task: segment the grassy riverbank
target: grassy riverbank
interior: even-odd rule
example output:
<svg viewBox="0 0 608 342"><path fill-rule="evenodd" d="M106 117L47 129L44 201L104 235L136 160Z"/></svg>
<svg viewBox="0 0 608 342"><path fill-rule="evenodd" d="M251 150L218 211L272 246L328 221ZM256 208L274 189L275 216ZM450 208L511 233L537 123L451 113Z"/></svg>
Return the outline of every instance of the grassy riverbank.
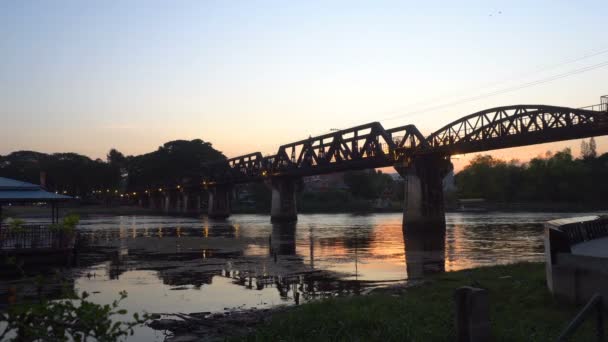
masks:
<svg viewBox="0 0 608 342"><path fill-rule="evenodd" d="M492 331L496 341L553 341L581 307L559 303L554 300L546 288L543 263L526 263L520 264L482 268L465 271L446 273L432 277L428 284L399 291L384 291L366 296L331 299L308 304L274 315L268 324L259 327L255 333L247 337L248 340L277 340L290 341L294 340L397 341L450 341L454 339L453 292L457 287L471 285L489 289ZM589 321L578 334L574 340L580 341L593 340Z"/></svg>

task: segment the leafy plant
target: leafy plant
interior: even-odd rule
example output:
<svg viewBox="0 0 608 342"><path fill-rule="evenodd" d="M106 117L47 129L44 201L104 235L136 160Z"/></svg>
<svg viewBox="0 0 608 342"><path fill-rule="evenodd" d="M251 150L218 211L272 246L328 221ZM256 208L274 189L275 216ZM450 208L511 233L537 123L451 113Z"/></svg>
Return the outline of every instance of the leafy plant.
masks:
<svg viewBox="0 0 608 342"><path fill-rule="evenodd" d="M62 222L63 223L56 223L49 226L49 229L55 231L59 231L66 232L70 233L73 232L80 221L80 219L79 215L75 214L72 214L65 216Z"/></svg>
<svg viewBox="0 0 608 342"><path fill-rule="evenodd" d="M126 315L127 311L119 308L119 303L127 297L127 292L121 291L119 299L108 305L99 305L88 300L88 293L84 292L72 299L49 301L43 300L33 304L23 304L10 306L6 313L0 313L0 320L7 324L0 336L0 340L4 341L4 338L10 338L9 341L84 341L93 340L101 342L116 341L120 338L134 334L134 327L145 323L150 319L150 315L145 314L140 317L136 312L132 316L132 320L125 322L116 318Z"/></svg>
<svg viewBox="0 0 608 342"><path fill-rule="evenodd" d="M24 227L23 226L25 223L26 222L22 220L17 218L13 218L9 223L9 231L12 233L21 233L25 231Z"/></svg>
<svg viewBox="0 0 608 342"><path fill-rule="evenodd" d="M62 231L64 228L63 224L59 223L56 223L49 225L48 228L53 231Z"/></svg>
<svg viewBox="0 0 608 342"><path fill-rule="evenodd" d="M73 231L76 227L80 221L80 216L77 214L71 214L64 217L63 222L64 229Z"/></svg>

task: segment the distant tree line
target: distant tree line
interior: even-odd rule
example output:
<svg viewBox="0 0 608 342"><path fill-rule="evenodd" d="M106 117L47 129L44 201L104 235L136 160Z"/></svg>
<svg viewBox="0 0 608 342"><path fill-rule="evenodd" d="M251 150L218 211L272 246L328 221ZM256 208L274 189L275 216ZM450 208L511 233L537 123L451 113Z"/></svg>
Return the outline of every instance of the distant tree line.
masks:
<svg viewBox="0 0 608 342"><path fill-rule="evenodd" d="M99 159L93 160L88 157L74 153L60 153L48 154L31 151L18 151L0 157L0 176L38 184L44 183L48 190L80 196L91 193L95 189L108 188L115 189L120 181L120 170L113 165Z"/></svg>
<svg viewBox="0 0 608 342"><path fill-rule="evenodd" d="M210 143L196 139L191 141L178 140L165 143L154 152L133 156L126 156L115 149L110 150L105 160L91 158L74 153L60 153L48 154L31 151L18 151L0 157L0 176L38 184L43 181L49 190L86 198L95 190L139 191L169 184L179 184L205 175L205 168L201 166L206 163L226 159L222 153L214 149ZM502 202L551 201L595 203L608 202L608 153L597 156L595 140L582 141L580 158L574 158L570 149L535 158L524 164L516 160L506 161L487 155L477 155L455 178L457 198L483 198L490 201ZM348 191L329 189L336 194L301 194L301 199L305 202L323 204L334 202L336 207L348 206L353 203L357 205L381 197L389 198L393 201L401 201L404 196L403 183L380 171L348 171L344 175L344 184L348 187ZM252 184L248 187L259 210L266 210L270 203L270 190L265 184Z"/></svg>
<svg viewBox="0 0 608 342"><path fill-rule="evenodd" d="M516 160L508 161L501 160L488 155L477 156L460 172L455 177L458 198L483 198L490 201L505 202L532 201L563 202L608 203L608 153L597 156L595 140L583 141L581 147L581 157L575 160L569 148L556 153L547 152L545 156L535 158L526 163L522 163Z"/></svg>
<svg viewBox="0 0 608 342"><path fill-rule="evenodd" d="M344 174L344 184L349 187L351 194L356 197L366 199L375 199L384 195L390 196L395 198L403 196L403 191L398 191L404 187L394 188L395 183L394 179L389 175L378 171L371 170L374 172L364 171L351 171ZM385 193L390 191L390 194Z"/></svg>
<svg viewBox="0 0 608 342"><path fill-rule="evenodd" d="M125 156L114 148L110 150L105 161L100 159L92 159L86 156L74 153L57 153L49 154L31 151L17 151L4 156L0 156L0 176L38 184L45 183L47 189L85 198L97 190L123 191L138 190L148 187L181 182L195 176L200 177L203 172L202 163L225 159L222 153L214 149L210 143L197 139L191 141L179 140L168 142L161 146L154 152L133 156Z"/></svg>

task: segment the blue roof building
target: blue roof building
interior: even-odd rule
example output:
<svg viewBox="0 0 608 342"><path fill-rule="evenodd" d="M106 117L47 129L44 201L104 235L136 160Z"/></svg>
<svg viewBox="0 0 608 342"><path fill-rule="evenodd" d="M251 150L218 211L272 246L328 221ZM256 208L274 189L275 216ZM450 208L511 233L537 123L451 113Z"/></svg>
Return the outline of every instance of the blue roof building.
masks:
<svg viewBox="0 0 608 342"><path fill-rule="evenodd" d="M52 221L57 223L58 217L58 211L56 203L70 200L72 197L46 191L39 185L6 178L0 176L0 218L2 214L2 204L23 203L29 203L44 202L51 203L52 209Z"/></svg>

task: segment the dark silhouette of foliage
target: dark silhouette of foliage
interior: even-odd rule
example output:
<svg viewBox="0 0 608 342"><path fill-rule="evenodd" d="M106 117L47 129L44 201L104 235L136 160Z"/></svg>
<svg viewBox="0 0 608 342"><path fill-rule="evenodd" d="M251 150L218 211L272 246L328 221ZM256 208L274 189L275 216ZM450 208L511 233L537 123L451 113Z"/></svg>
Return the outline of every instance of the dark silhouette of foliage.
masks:
<svg viewBox="0 0 608 342"><path fill-rule="evenodd" d="M142 155L128 158L127 162L128 178L128 185L130 189L140 189L152 186L171 184L179 184L186 182L190 179L204 176L203 171L202 164L209 162L225 159L224 155L212 147L211 143L205 142L199 139L190 141L184 140L177 140L166 143L156 151Z"/></svg>
<svg viewBox="0 0 608 342"><path fill-rule="evenodd" d="M596 147L596 143L594 137L590 138L589 143L584 140L581 141L581 155L583 159L592 159L597 157Z"/></svg>
<svg viewBox="0 0 608 342"><path fill-rule="evenodd" d="M127 314L127 310L119 309L119 302L128 296L124 291L120 293L120 298L107 305L99 305L88 300L88 294L85 292L80 295L70 299L50 301L45 299L35 303L14 305L10 306L6 313L0 313L0 317L5 324L4 329L0 333L0 340L6 338L12 341L85 341L91 340L108 342L117 341L134 333L133 327L147 323L151 316L147 314L140 316L136 313L127 321L116 320ZM15 334L14 338L9 334Z"/></svg>
<svg viewBox="0 0 608 342"><path fill-rule="evenodd" d="M122 153L117 150L113 148L112 148L107 155L106 159L108 163L113 165L124 166L125 162L126 162L126 158Z"/></svg>
<svg viewBox="0 0 608 342"><path fill-rule="evenodd" d="M350 189L353 196L368 199L374 199L380 196L385 189L392 187L393 180L390 176L379 171L371 170L365 170L363 171L349 171L344 174L344 182Z"/></svg>
<svg viewBox="0 0 608 342"><path fill-rule="evenodd" d="M0 156L0 176L40 184L42 173L46 175L46 188L51 191L64 192L70 195L84 197L96 189L107 188L114 188L120 179L120 174L118 169L100 160L92 160L85 156L74 153L63 153L47 154L30 151L18 151L5 156Z"/></svg>
<svg viewBox="0 0 608 342"><path fill-rule="evenodd" d="M608 183L604 180L608 179L608 153L598 157L594 157L590 154L585 155L583 150L582 159L574 159L569 148L554 154L548 153L544 157L533 158L529 163L520 163L516 161L508 162L494 158L489 155L476 156L456 177L457 192L460 198L484 198L491 201L505 202L526 201L599 203L607 203Z"/></svg>
<svg viewBox="0 0 608 342"><path fill-rule="evenodd" d="M203 170L202 163L225 159L222 153L214 149L211 144L198 139L190 141L184 140L177 140L166 143L153 152L137 156L126 156L115 149L111 149L107 155L107 163L99 159L93 160L88 157L74 153L62 153L48 154L31 151L17 151L5 156L0 156L0 176L38 184L41 182L41 174L46 175L46 186L48 190L86 198L97 190L118 190L133 189L137 191L148 187L174 183L178 184L186 179L202 176Z"/></svg>

